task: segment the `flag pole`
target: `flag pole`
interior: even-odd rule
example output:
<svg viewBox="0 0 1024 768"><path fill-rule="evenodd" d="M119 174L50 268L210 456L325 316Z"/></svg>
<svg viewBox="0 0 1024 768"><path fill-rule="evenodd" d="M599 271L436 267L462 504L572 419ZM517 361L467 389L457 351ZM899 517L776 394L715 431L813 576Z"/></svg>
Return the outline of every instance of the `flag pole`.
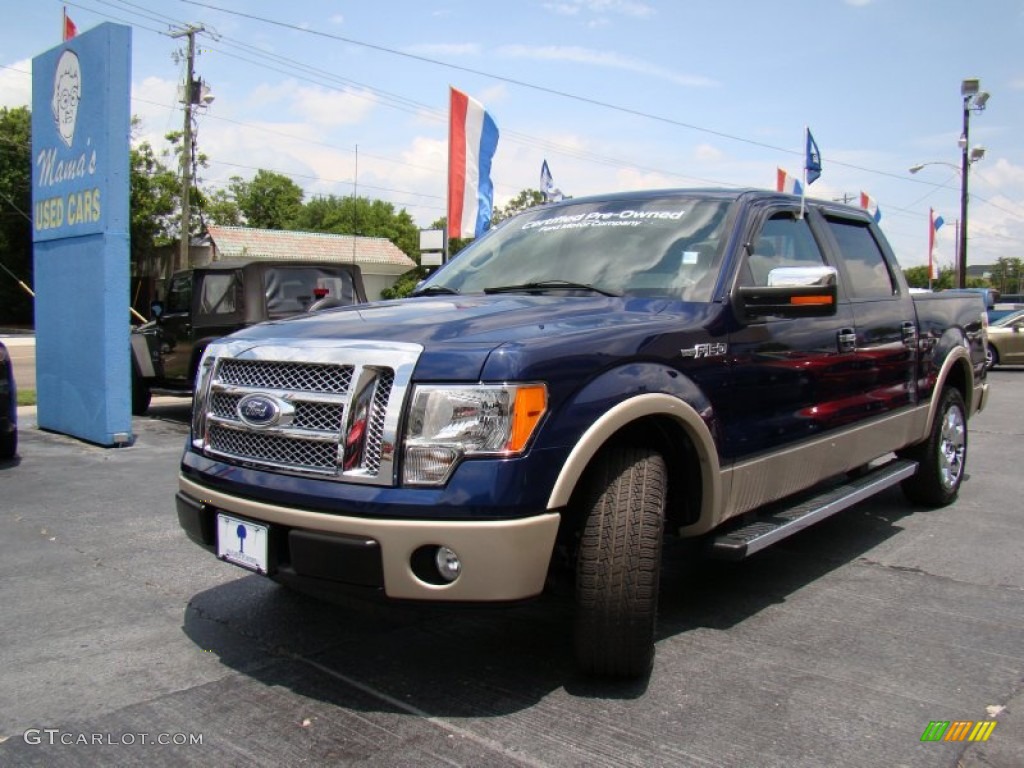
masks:
<svg viewBox="0 0 1024 768"><path fill-rule="evenodd" d="M933 288L933 261L934 239L934 211L930 207L928 226L929 230L928 235L928 289L930 292Z"/></svg>
<svg viewBox="0 0 1024 768"><path fill-rule="evenodd" d="M808 184L808 171L806 157L805 158L803 173L803 183L801 191L801 204L800 208L799 219L803 220L805 213L805 204L806 192ZM809 127L805 125L805 149L807 142L807 138L809 134Z"/></svg>

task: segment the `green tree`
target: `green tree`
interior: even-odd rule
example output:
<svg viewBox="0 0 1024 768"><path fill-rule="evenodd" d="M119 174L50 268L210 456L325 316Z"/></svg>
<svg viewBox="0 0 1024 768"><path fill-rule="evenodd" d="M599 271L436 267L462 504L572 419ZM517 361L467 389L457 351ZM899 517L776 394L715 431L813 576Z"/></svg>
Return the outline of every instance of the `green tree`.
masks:
<svg viewBox="0 0 1024 768"><path fill-rule="evenodd" d="M6 270L0 268L0 322L24 324L32 322L33 312L32 298L18 284L19 280L30 286L32 282L31 164L31 113L27 107L7 108L0 108L0 262Z"/></svg>
<svg viewBox="0 0 1024 768"><path fill-rule="evenodd" d="M992 287L996 288L1000 293L1020 293L1024 274L1024 264L1020 258L1016 257L1008 258L1004 257L998 259L994 267L991 279Z"/></svg>
<svg viewBox="0 0 1024 768"><path fill-rule="evenodd" d="M219 189L207 194L204 215L210 223L225 226L243 226L243 220L242 213L230 190Z"/></svg>
<svg viewBox="0 0 1024 768"><path fill-rule="evenodd" d="M299 229L298 223L303 206L304 191L287 176L273 172L260 169L251 181L246 181L239 177L233 177L229 190L247 226L262 229Z"/></svg>
<svg viewBox="0 0 1024 768"><path fill-rule="evenodd" d="M520 191L520 193L502 208L495 208L492 213L491 226L493 227L505 220L521 212L544 203L544 197L542 192L538 190L528 188Z"/></svg>
<svg viewBox="0 0 1024 768"><path fill-rule="evenodd" d="M162 163L149 143L144 142L130 150L130 229L132 261L139 264L151 254L155 246L166 245L174 240L180 224L179 216L181 183L177 175Z"/></svg>
<svg viewBox="0 0 1024 768"><path fill-rule="evenodd" d="M353 234L361 236L386 238L414 260L418 261L419 247L419 230L411 216L405 209L397 211L392 203L360 197L330 195L312 199L303 206L293 229L338 234Z"/></svg>

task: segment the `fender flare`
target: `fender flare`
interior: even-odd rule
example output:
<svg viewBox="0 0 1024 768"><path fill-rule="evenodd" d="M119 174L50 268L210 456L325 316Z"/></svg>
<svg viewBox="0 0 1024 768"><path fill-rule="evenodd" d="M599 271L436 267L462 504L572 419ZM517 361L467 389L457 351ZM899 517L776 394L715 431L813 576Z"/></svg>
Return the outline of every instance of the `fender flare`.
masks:
<svg viewBox="0 0 1024 768"><path fill-rule="evenodd" d="M130 342L133 365L139 376L143 379L153 379L156 375L149 344L149 336L142 333L132 333L130 336Z"/></svg>
<svg viewBox="0 0 1024 768"><path fill-rule="evenodd" d="M968 350L962 346L957 346L952 348L944 360L936 377L936 384L931 394L925 428L924 437L930 433L939 408L939 395L945 387L956 366L963 369L966 385L963 394L968 416L977 410L976 406L973 379L973 366Z"/></svg>
<svg viewBox="0 0 1024 768"><path fill-rule="evenodd" d="M589 426L573 447L558 476L548 500L547 509L554 510L567 506L573 491L593 458L615 433L627 425L649 416L667 417L678 423L691 438L700 463L701 477L705 491L702 498L701 520L713 516L715 502L723 498L722 480L717 452L712 434L698 412L686 402L669 394L647 393L631 397L613 406Z"/></svg>

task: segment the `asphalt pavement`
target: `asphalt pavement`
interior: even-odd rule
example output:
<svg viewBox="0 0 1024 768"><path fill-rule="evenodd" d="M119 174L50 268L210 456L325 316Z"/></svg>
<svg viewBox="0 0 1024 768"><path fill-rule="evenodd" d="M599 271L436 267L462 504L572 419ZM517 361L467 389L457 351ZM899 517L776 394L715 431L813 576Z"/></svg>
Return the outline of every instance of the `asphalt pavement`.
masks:
<svg viewBox="0 0 1024 768"><path fill-rule="evenodd" d="M187 432L188 401L158 398L149 417L134 419L135 445L111 450L34 428L32 409L21 409L20 459L0 466L0 765L297 766L885 766L1024 766L1024 476L1018 459L1024 430L1024 369L995 370L990 408L971 423L969 477L956 504L941 510L915 510L893 489L739 564L694 563L671 546L664 571L656 663L650 679L628 686L588 681L572 670L570 601L554 594L520 607L455 609L402 605L326 604L298 595L214 558L184 538L173 509L177 464ZM996 722L988 741L921 741L933 721Z"/></svg>

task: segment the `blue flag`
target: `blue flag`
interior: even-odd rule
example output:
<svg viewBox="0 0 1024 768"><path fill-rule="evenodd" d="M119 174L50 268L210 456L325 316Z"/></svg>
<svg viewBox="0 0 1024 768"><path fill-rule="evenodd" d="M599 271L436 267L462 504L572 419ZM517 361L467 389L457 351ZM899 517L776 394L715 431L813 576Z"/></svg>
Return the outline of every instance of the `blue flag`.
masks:
<svg viewBox="0 0 1024 768"><path fill-rule="evenodd" d="M806 158L805 167L807 175L807 184L810 185L820 177L822 168L820 151L808 127L806 130Z"/></svg>
<svg viewBox="0 0 1024 768"><path fill-rule="evenodd" d="M546 160L543 160L540 176L540 191L542 192L545 202L556 202L563 199L563 194L560 189L554 187L553 177L552 176Z"/></svg>

